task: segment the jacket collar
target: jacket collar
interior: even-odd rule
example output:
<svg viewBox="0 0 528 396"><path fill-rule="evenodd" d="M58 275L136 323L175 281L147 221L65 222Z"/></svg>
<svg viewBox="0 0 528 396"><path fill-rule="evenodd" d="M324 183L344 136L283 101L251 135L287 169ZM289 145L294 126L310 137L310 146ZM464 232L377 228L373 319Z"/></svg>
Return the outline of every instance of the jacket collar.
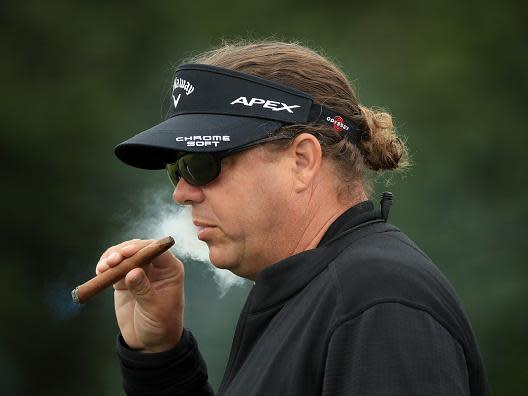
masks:
<svg viewBox="0 0 528 396"><path fill-rule="evenodd" d="M329 252L328 246L337 238L346 231L362 223L379 218L379 212L374 210L374 204L370 201L364 201L350 208L334 221L322 238L317 248L305 251L282 260L266 268L259 273L251 292L249 312L253 313L260 312L278 305L282 305L291 297L301 290L316 276L327 267L329 261L327 256Z"/></svg>

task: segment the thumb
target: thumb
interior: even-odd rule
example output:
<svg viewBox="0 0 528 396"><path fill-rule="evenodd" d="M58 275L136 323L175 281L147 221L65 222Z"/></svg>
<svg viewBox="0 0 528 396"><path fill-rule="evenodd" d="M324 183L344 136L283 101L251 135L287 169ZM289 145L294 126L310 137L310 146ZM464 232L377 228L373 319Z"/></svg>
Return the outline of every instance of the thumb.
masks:
<svg viewBox="0 0 528 396"><path fill-rule="evenodd" d="M141 304L141 303L145 302L151 298L154 291L151 286L150 282L146 274L142 268L136 268L129 272L125 278L125 282L128 289L134 296L137 302Z"/></svg>

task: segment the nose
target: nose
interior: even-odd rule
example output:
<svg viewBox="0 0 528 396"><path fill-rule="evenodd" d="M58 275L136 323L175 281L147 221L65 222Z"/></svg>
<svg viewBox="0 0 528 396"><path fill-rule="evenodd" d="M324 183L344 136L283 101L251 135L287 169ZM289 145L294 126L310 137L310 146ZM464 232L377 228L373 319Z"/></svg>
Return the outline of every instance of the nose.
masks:
<svg viewBox="0 0 528 396"><path fill-rule="evenodd" d="M190 184L184 179L180 178L173 192L172 197L175 203L182 205L189 205L195 203L201 203L204 199L203 189L199 186L194 186Z"/></svg>

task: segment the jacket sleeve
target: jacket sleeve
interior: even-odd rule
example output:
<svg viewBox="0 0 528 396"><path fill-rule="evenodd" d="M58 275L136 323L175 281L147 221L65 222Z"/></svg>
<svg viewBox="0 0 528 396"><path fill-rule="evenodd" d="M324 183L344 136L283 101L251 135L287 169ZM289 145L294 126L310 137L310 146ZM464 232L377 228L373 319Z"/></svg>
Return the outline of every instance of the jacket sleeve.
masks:
<svg viewBox="0 0 528 396"><path fill-rule="evenodd" d="M357 395L414 396L412 395L459 396L470 395L465 356L463 350L459 344L444 327L426 312L400 303L395 302L377 304L352 319L344 322L337 327L330 338L326 360L323 387L323 396Z"/></svg>
<svg viewBox="0 0 528 396"><path fill-rule="evenodd" d="M213 396L214 392L208 383L207 367L198 349L196 341L190 331L185 328L182 337L178 345L171 350L159 353L147 354L131 349L125 342L121 335L118 336L117 345L117 351L120 361L121 370L123 378L123 387L127 396L178 396L182 395Z"/></svg>

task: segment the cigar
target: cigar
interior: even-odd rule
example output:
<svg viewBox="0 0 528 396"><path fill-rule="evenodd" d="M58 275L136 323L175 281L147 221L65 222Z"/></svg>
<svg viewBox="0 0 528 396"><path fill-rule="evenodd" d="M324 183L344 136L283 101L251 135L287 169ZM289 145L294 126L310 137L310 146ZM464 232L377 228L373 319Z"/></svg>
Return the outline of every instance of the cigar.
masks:
<svg viewBox="0 0 528 396"><path fill-rule="evenodd" d="M132 256L125 259L115 267L110 268L104 272L96 276L83 284L76 287L71 293L73 301L78 304L83 304L91 298L103 290L124 278L128 272L135 268L141 267L149 263L155 258L173 246L175 242L173 238L169 236L153 242L140 250Z"/></svg>

